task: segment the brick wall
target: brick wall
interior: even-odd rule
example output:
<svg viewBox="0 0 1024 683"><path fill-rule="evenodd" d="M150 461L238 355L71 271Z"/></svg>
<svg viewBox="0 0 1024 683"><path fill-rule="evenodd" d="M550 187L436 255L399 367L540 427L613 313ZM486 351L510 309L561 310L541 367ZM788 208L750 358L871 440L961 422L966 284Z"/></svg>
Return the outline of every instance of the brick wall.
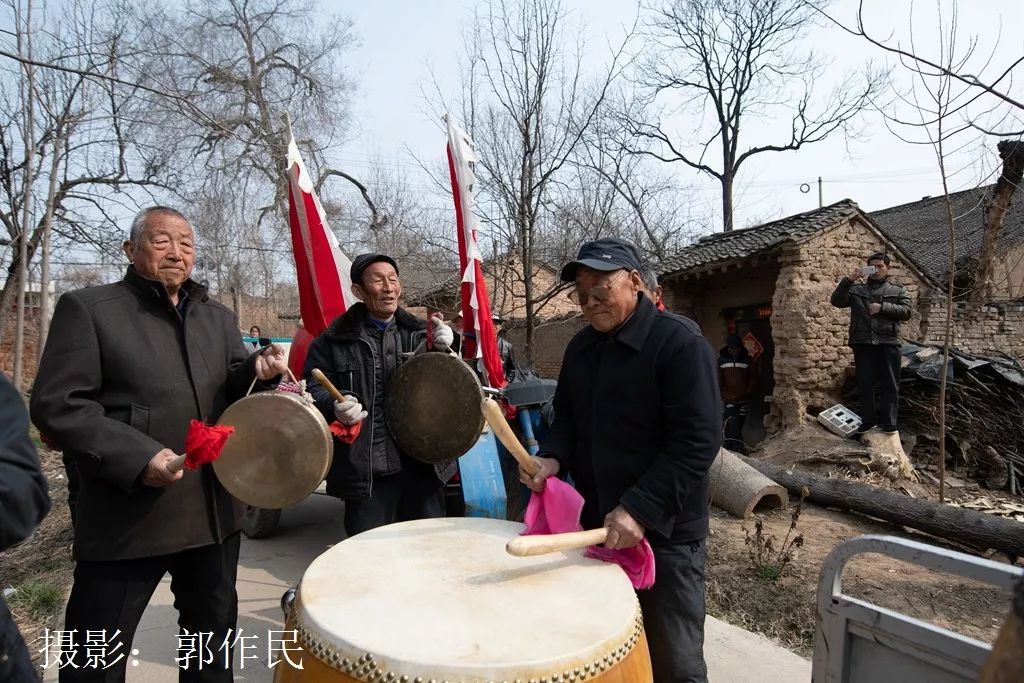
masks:
<svg viewBox="0 0 1024 683"><path fill-rule="evenodd" d="M975 354L988 354L1005 353L1024 361L1024 304L1020 303L984 307L979 311L970 311L964 303L954 305L951 344L958 349ZM931 299L924 304L919 338L926 342L940 344L944 343L946 316L946 302L940 299Z"/></svg>
<svg viewBox="0 0 1024 683"><path fill-rule="evenodd" d="M780 255L780 273L773 300L772 328L776 346L774 369L775 385L772 408L767 427L772 431L796 428L806 419L808 406L818 409L832 405L852 362L852 353L847 345L849 309L832 308L829 300L838 280L854 266L863 264L866 255L885 248L883 242L859 221L853 220L814 236L805 242L786 246ZM922 292L923 283L906 264L893 256L889 277L907 287L916 309ZM908 338L917 338L922 316L915 309L914 319L902 325L902 334Z"/></svg>
<svg viewBox="0 0 1024 683"><path fill-rule="evenodd" d="M540 377L557 379L565 349L572 337L587 324L580 317L574 316L566 319L555 321L541 321L535 329L534 348L534 370ZM506 336L513 344L517 360L521 366L526 366L525 341L525 326L517 325L506 330Z"/></svg>
<svg viewBox="0 0 1024 683"><path fill-rule="evenodd" d="M24 348L23 365L24 389L28 389L35 378L37 365L39 330L39 308L26 308L24 335ZM14 360L14 346L16 319L16 313L12 310L9 315L9 320L0 349L0 370L10 378L13 374Z"/></svg>

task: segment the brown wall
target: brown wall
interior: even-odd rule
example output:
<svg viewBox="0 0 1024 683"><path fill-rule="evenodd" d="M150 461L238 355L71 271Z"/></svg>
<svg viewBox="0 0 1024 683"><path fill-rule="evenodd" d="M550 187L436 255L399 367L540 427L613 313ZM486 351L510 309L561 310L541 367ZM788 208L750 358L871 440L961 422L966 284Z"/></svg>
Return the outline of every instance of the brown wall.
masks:
<svg viewBox="0 0 1024 683"><path fill-rule="evenodd" d="M951 343L957 349L978 355L1005 353L1024 361L1024 304L1017 303L995 307L985 307L980 311L970 312L965 304L959 304L954 309ZM945 336L946 306L944 301L937 299L929 301L923 310L925 315L922 321L919 339L929 343L942 344Z"/></svg>
<svg viewBox="0 0 1024 683"><path fill-rule="evenodd" d="M775 385L772 410L767 425L772 432L797 427L806 419L808 406L820 409L833 405L848 369L852 364L852 353L847 345L849 310L834 308L828 301L840 278L854 266L863 264L866 255L885 248L884 243L860 221L851 221L816 235L805 242L786 246L780 256L781 271L773 302L772 327L776 346L774 367ZM925 283L906 265L894 256L890 269L890 278L908 288L916 309ZM903 324L902 333L906 338L917 338L921 316L916 310L913 320Z"/></svg>
<svg viewBox="0 0 1024 683"><path fill-rule="evenodd" d="M24 384L21 389L28 390L35 378L37 365L39 330L39 309L35 307L26 308L24 333L23 360L23 372ZM9 314L9 320L2 344L0 344L0 371L4 372L9 378L13 375L14 359L14 348L16 317L13 307Z"/></svg>
<svg viewBox="0 0 1024 683"><path fill-rule="evenodd" d="M535 372L541 377L557 379L565 349L572 337L587 324L580 317L575 316L564 320L541 322L535 330L534 348ZM508 329L505 334L513 344L517 360L521 366L526 366L525 357L525 326L515 326Z"/></svg>
<svg viewBox="0 0 1024 683"><path fill-rule="evenodd" d="M1017 244L997 253L993 266L992 293L991 300L996 301L1010 301L1024 298L1024 244Z"/></svg>

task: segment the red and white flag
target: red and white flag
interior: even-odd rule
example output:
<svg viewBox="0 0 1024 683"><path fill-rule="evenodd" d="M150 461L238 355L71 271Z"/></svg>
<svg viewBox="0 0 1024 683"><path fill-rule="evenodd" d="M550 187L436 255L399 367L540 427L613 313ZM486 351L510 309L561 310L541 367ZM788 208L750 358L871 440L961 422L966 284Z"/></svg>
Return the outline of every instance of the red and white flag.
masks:
<svg viewBox="0 0 1024 683"><path fill-rule="evenodd" d="M333 319L344 313L356 300L351 291L350 270L352 261L341 249L337 239L329 227L309 174L301 158L295 140L291 137L288 148L289 220L299 293L301 319L305 329L313 338L323 332Z"/></svg>
<svg viewBox="0 0 1024 683"><path fill-rule="evenodd" d="M463 316L463 357L482 359L484 381L489 387L500 388L507 384L499 353L482 266L482 257L477 242L478 221L475 214L472 192L475 180L472 164L477 161L472 141L466 132L457 126L450 115L446 115L448 138L447 152L456 216L461 277L461 308Z"/></svg>

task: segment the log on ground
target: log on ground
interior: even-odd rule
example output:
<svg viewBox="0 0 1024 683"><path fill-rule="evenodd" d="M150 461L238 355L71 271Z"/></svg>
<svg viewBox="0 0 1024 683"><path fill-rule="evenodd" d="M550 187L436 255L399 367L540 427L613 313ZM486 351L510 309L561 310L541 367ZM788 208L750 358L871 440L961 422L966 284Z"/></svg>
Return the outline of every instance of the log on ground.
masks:
<svg viewBox="0 0 1024 683"><path fill-rule="evenodd" d="M810 491L809 500L819 504L860 513L918 530L981 550L994 549L1015 557L1024 556L1024 523L925 500L912 498L864 484L822 477L750 458L743 457L743 461L797 495L805 487Z"/></svg>
<svg viewBox="0 0 1024 683"><path fill-rule="evenodd" d="M788 497L786 489L743 462L737 453L721 448L710 470L710 483L711 501L714 505L739 518L749 518L755 509L774 508L786 508L788 504Z"/></svg>

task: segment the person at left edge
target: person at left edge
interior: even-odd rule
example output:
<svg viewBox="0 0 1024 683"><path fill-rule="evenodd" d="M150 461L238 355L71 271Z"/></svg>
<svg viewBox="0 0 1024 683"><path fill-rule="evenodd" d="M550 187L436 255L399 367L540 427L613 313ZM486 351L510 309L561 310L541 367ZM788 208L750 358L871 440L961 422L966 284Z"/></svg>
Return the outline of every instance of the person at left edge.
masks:
<svg viewBox="0 0 1024 683"><path fill-rule="evenodd" d="M41 471L40 464L28 431L28 418L22 397L4 375L0 372L0 552L26 539L51 508L46 481ZM38 678L23 640L3 598L0 596L0 681L7 683L34 683Z"/></svg>
<svg viewBox="0 0 1024 683"><path fill-rule="evenodd" d="M123 248L131 265L118 283L68 292L58 300L32 395L31 416L35 424L75 459L81 479L74 536L76 567L63 630L77 634L69 664L60 668L61 682L123 682L137 625L159 581L169 571L180 632L211 634L211 642L222 643L236 627L237 601L235 586L239 545L240 506L223 487L209 464L196 471L170 471L167 463L182 453L191 419L214 423L229 404L244 395L255 378L269 383L286 370L284 349L272 347L258 354L245 351L234 313L210 298L206 288L190 279L195 258L195 234L188 220L176 209L156 205L138 213ZM232 681L232 671L222 655L211 663L179 669L180 682ZM127 654L107 669L87 656L84 637L89 632L105 631L106 652Z"/></svg>

